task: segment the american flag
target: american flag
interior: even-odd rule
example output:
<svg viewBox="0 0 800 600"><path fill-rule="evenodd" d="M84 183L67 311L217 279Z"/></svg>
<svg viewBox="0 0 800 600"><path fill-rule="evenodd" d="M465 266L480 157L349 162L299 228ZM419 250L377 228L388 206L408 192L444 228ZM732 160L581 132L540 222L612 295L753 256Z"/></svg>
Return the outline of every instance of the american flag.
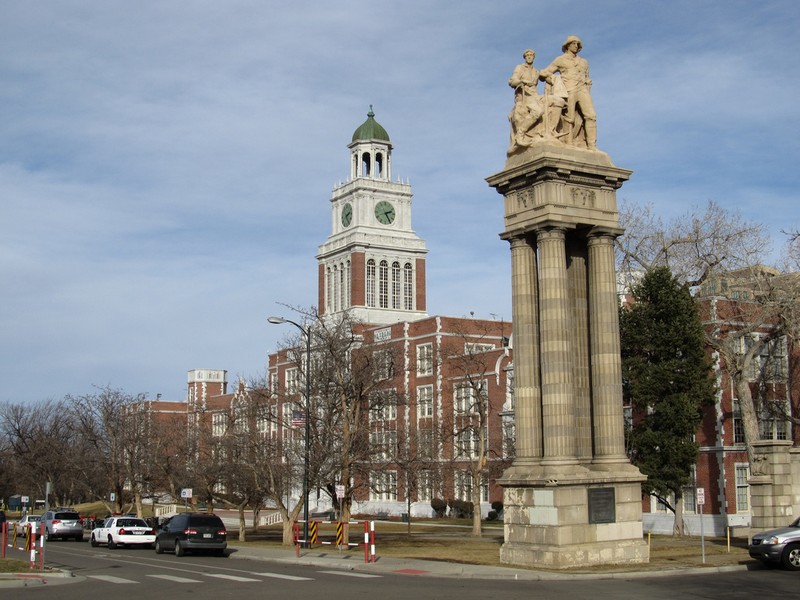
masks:
<svg viewBox="0 0 800 600"><path fill-rule="evenodd" d="M292 411L292 426L297 427L305 425L305 416L304 412L299 410Z"/></svg>

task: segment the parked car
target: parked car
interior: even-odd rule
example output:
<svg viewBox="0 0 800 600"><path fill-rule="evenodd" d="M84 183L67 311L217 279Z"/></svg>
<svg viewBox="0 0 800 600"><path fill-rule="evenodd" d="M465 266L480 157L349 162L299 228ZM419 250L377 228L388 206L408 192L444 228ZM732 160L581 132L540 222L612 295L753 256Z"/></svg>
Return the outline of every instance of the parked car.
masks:
<svg viewBox="0 0 800 600"><path fill-rule="evenodd" d="M800 517L786 527L763 532L753 535L749 547L749 555L754 558L766 563L777 563L790 570L800 570Z"/></svg>
<svg viewBox="0 0 800 600"><path fill-rule="evenodd" d="M126 546L142 545L152 547L155 541L156 533L144 519L126 517L109 517L98 527L91 531L90 543L94 548L105 543L111 550L121 545Z"/></svg>
<svg viewBox="0 0 800 600"><path fill-rule="evenodd" d="M182 556L188 551L192 552L198 550L211 551L219 556L224 556L227 545L227 531L221 519L216 515L208 513L183 513L173 517L161 526L157 533L155 544L155 551L160 554L169 550L174 551L176 556Z"/></svg>
<svg viewBox="0 0 800 600"><path fill-rule="evenodd" d="M84 528L79 514L75 511L71 509L58 509L45 512L41 519L44 524L44 529L45 539L48 541L58 538L67 539L73 539L76 541L83 541L83 536Z"/></svg>
<svg viewBox="0 0 800 600"><path fill-rule="evenodd" d="M39 527L41 520L41 516L37 515L24 515L15 525L15 537L25 536L29 528L33 527L37 534L40 532Z"/></svg>

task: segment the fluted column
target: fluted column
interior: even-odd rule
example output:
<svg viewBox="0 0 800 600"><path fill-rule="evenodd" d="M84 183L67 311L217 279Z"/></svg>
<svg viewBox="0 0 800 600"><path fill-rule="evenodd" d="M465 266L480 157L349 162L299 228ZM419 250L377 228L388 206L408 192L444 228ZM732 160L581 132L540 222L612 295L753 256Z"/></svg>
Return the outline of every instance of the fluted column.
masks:
<svg viewBox="0 0 800 600"><path fill-rule="evenodd" d="M599 233L589 237L588 243L589 259L589 296L591 352L595 451L594 462L627 462L624 447L624 432L620 341L619 332L619 302L617 293L614 256L614 235L610 233Z"/></svg>
<svg viewBox="0 0 800 600"><path fill-rule="evenodd" d="M539 232L540 284L539 294L540 306L540 345L542 412L544 450L542 464L576 464L576 437L574 407L572 402L573 384L571 340L565 245L565 233L563 229L554 228Z"/></svg>
<svg viewBox="0 0 800 600"><path fill-rule="evenodd" d="M567 236L567 259L568 295L572 317L570 328L572 335L573 391L573 399L576 429L576 455L581 462L591 461L593 452L592 445L592 427L590 381L589 346L587 251L584 237Z"/></svg>
<svg viewBox="0 0 800 600"><path fill-rule="evenodd" d="M542 455L542 431L541 396L539 386L539 369L537 315L537 293L538 289L535 240L525 236L511 238L512 276L512 300L514 347L514 388L516 439L516 455L515 464L538 462Z"/></svg>

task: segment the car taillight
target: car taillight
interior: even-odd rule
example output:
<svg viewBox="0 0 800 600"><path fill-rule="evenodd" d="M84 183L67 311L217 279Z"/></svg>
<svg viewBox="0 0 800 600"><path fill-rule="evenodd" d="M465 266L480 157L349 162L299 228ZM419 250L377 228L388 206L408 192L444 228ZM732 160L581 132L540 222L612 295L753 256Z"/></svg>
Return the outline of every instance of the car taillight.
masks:
<svg viewBox="0 0 800 600"><path fill-rule="evenodd" d="M194 535L198 533L197 530L193 529L185 529L184 532L187 535Z"/></svg>
<svg viewBox="0 0 800 600"><path fill-rule="evenodd" d="M151 529L149 533L152 535L157 535L157 533L156 529Z"/></svg>
<svg viewBox="0 0 800 600"><path fill-rule="evenodd" d="M223 529L218 531L218 535L224 536L228 535L227 534L226 530Z"/></svg>
<svg viewBox="0 0 800 600"><path fill-rule="evenodd" d="M52 522L53 526L54 525L61 523L61 520L59 519L54 519Z"/></svg>
<svg viewBox="0 0 800 600"><path fill-rule="evenodd" d="M127 535L128 532L123 528L121 528L118 530L118 534L121 535Z"/></svg>

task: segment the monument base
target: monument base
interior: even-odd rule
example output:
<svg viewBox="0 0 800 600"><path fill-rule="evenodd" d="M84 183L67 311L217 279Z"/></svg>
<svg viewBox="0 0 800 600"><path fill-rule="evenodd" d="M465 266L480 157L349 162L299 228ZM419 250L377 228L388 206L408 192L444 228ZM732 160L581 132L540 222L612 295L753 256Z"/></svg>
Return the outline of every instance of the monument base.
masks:
<svg viewBox="0 0 800 600"><path fill-rule="evenodd" d="M575 465L567 466L510 467L500 482L504 489L505 542L499 552L502 563L556 569L614 564L639 564L649 562L649 547L642 537L641 482L644 478L637 469L629 464L622 464L614 468L603 464L600 471Z"/></svg>

